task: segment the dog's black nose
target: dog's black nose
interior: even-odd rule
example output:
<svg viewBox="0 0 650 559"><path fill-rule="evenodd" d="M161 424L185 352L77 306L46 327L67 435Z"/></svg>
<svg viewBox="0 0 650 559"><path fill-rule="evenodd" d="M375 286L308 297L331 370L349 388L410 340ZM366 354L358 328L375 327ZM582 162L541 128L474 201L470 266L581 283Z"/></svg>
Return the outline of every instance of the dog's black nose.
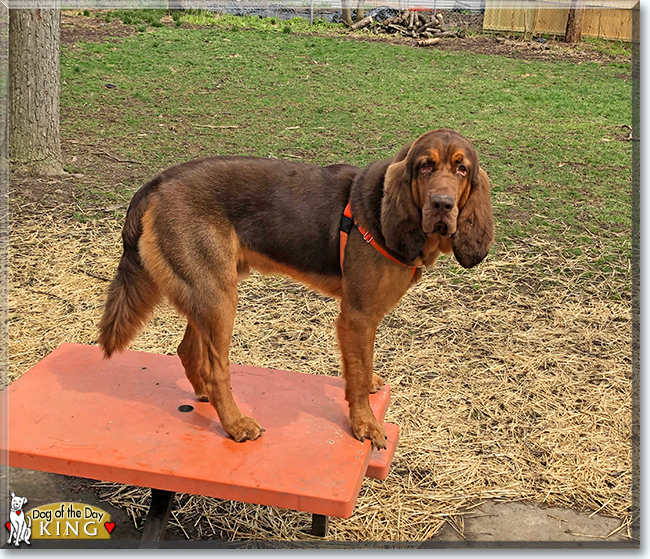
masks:
<svg viewBox="0 0 650 559"><path fill-rule="evenodd" d="M450 195L445 195L440 194L436 195L431 195L431 202L433 209L441 213L446 213L452 210L454 206L455 202L454 198Z"/></svg>

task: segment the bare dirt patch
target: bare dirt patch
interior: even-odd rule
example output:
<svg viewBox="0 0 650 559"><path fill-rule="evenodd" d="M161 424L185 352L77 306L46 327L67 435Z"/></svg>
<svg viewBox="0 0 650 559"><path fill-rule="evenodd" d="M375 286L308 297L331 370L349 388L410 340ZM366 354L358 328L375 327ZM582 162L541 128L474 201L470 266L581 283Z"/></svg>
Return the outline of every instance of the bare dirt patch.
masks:
<svg viewBox="0 0 650 559"><path fill-rule="evenodd" d="M118 19L114 19L110 22L106 22L103 16L104 12L93 12L88 16L79 15L79 12L63 11L61 17L61 41L62 45L73 45L79 42L92 42L121 43L123 37L137 34L137 27L133 25L125 25Z"/></svg>
<svg viewBox="0 0 650 559"><path fill-rule="evenodd" d="M512 39L493 36L471 36L473 37L456 38L440 43L440 49L452 52L458 51L471 52L478 54L495 55L527 60L537 60L553 62L595 62L599 63L622 62L630 62L629 58L622 56L613 56L598 51L583 44L575 45L569 45L560 41L552 40L541 43L534 40Z"/></svg>
<svg viewBox="0 0 650 559"><path fill-rule="evenodd" d="M474 54L503 56L516 59L555 62L562 62L585 63L592 62L601 64L616 63L631 63L631 58L621 55L609 55L583 44L577 45L569 45L560 41L549 40L545 43L541 43L534 40L512 39L497 36L481 35L461 37L445 37L438 45L427 47L420 47L415 39L396 36L377 35L366 33L351 33L342 37L352 40L373 41L411 46L415 48L424 48L435 49L450 52L469 52ZM624 79L632 76L622 75Z"/></svg>

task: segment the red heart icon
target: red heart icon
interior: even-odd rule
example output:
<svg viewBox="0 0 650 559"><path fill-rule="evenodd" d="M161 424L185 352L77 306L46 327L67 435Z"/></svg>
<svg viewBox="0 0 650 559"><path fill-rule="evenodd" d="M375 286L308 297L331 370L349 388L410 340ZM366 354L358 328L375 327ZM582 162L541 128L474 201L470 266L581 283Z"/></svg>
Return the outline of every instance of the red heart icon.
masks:
<svg viewBox="0 0 650 559"><path fill-rule="evenodd" d="M104 525L109 534L112 533L112 532L115 527L115 523L113 522L105 522Z"/></svg>
<svg viewBox="0 0 650 559"><path fill-rule="evenodd" d="M6 527L9 531L11 529L11 525L10 522L6 522Z"/></svg>
<svg viewBox="0 0 650 559"><path fill-rule="evenodd" d="M16 514L19 516L20 516L22 512L23 511L19 510L15 512L17 513Z"/></svg>

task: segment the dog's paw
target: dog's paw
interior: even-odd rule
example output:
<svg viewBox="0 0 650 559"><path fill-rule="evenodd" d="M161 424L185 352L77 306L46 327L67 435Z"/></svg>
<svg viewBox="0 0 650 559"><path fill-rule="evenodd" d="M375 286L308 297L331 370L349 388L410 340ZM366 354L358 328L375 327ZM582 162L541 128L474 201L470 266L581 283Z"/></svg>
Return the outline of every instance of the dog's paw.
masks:
<svg viewBox="0 0 650 559"><path fill-rule="evenodd" d="M209 400L209 398L207 394L203 393L195 393L195 398L196 396L197 401L202 402L208 402Z"/></svg>
<svg viewBox="0 0 650 559"><path fill-rule="evenodd" d="M374 373L373 372L371 384L369 392L372 394L376 393L384 384L384 382L382 378Z"/></svg>
<svg viewBox="0 0 650 559"><path fill-rule="evenodd" d="M264 431L264 430L255 419L242 415L240 418L232 422L227 425L223 425L225 431L237 442L243 442L247 440L256 440Z"/></svg>
<svg viewBox="0 0 650 559"><path fill-rule="evenodd" d="M351 428L356 438L363 442L368 438L371 442L373 448L380 449L385 449L386 447L387 436L384 429L376 419L371 415L372 419L365 420L361 419L351 420Z"/></svg>

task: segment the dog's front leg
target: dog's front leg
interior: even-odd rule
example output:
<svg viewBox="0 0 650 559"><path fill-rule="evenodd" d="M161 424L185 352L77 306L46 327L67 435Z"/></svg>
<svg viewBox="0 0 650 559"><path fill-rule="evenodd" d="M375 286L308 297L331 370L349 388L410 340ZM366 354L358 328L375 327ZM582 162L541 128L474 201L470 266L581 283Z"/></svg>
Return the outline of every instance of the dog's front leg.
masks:
<svg viewBox="0 0 650 559"><path fill-rule="evenodd" d="M370 387L376 383L373 374L373 351L375 335L379 321L374 317L355 310L343 301L341 305L341 311L336 322L339 345L342 357L342 367L345 384L345 396L349 405L350 423L353 434L360 440L370 439L373 447L380 449L386 448L386 435L383 428L372 412L369 400Z"/></svg>

